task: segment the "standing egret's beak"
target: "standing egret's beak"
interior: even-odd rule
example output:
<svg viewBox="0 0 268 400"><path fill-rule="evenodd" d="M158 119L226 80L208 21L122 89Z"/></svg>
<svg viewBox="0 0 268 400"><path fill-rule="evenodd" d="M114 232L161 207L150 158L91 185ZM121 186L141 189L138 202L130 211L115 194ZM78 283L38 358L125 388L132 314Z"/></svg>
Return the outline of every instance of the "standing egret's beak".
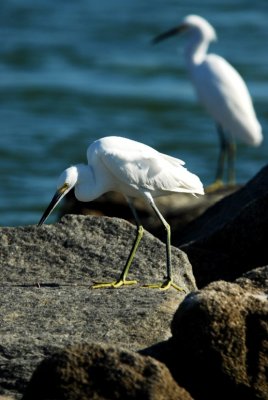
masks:
<svg viewBox="0 0 268 400"><path fill-rule="evenodd" d="M57 190L51 201L49 205L45 211L43 215L38 224L38 226L41 226L49 216L54 209L67 192L70 190L70 186L69 185L65 183L62 187Z"/></svg>
<svg viewBox="0 0 268 400"><path fill-rule="evenodd" d="M170 37L180 33L186 30L187 29L187 25L185 24L181 24L180 26L173 28L167 31L160 34L154 38L153 37L152 44L156 44L164 40L169 38Z"/></svg>

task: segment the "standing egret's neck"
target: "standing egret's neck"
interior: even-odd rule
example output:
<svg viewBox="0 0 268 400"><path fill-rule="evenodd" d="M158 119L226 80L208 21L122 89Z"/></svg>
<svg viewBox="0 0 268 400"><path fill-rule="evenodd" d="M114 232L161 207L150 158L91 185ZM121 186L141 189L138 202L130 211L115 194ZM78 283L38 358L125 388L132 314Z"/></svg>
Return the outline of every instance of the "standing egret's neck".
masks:
<svg viewBox="0 0 268 400"><path fill-rule="evenodd" d="M109 190L111 190L107 181L108 179L107 172L102 173L101 166L95 165L91 165L80 164L76 165L78 172L78 177L77 182L74 189L76 198L80 201L85 202L93 201Z"/></svg>
<svg viewBox="0 0 268 400"><path fill-rule="evenodd" d="M76 184L74 189L75 195L76 198L80 201L90 201L96 198L98 196L94 196L96 183L95 179L94 172L90 166L89 165L81 164L77 164L76 167L78 172L78 176Z"/></svg>
<svg viewBox="0 0 268 400"><path fill-rule="evenodd" d="M183 24L186 28L188 36L188 44L186 45L185 54L187 63L189 67L196 65L201 64L205 59L210 42L216 40L217 38L216 32L211 24L203 18L197 15L189 15L184 18Z"/></svg>
<svg viewBox="0 0 268 400"><path fill-rule="evenodd" d="M187 64L190 68L191 66L201 64L204 60L210 43L210 39L204 35L202 31L198 29L192 29L192 30L189 34L189 38L185 48L185 56Z"/></svg>

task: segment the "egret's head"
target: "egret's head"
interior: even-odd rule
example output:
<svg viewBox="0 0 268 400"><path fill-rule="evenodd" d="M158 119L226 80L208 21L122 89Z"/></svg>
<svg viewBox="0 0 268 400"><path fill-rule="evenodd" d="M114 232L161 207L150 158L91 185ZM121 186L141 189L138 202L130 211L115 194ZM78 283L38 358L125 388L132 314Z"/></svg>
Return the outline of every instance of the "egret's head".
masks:
<svg viewBox="0 0 268 400"><path fill-rule="evenodd" d="M165 32L155 37L152 42L155 44L170 37L183 32L191 32L200 35L204 38L209 42L217 39L216 33L212 25L207 21L203 18L197 15L187 15L182 21L180 25Z"/></svg>
<svg viewBox="0 0 268 400"><path fill-rule="evenodd" d="M38 226L42 225L54 209L56 206L67 193L74 187L77 182L78 178L78 170L77 166L72 166L63 171L58 180L57 190L50 203L43 215L38 224Z"/></svg>
<svg viewBox="0 0 268 400"><path fill-rule="evenodd" d="M203 37L205 37L208 41L212 41L217 40L217 37L216 32L212 25L205 19L197 15L188 15L183 19L182 24L185 28L185 30L194 31L201 33Z"/></svg>
<svg viewBox="0 0 268 400"><path fill-rule="evenodd" d="M62 172L58 179L57 189L59 190L63 190L64 188L69 191L70 189L74 187L77 181L78 177L78 170L77 166L71 166Z"/></svg>

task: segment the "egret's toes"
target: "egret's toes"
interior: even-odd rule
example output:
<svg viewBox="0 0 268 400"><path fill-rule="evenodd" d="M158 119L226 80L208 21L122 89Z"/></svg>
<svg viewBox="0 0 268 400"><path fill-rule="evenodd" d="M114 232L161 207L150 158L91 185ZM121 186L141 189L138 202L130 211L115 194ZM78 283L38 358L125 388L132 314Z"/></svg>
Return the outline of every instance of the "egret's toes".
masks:
<svg viewBox="0 0 268 400"><path fill-rule="evenodd" d="M161 283L159 289L162 290L166 290L170 288L171 287L172 287L179 291L184 291L184 289L180 287L173 282L173 280L169 279L168 279L162 283L162 286Z"/></svg>
<svg viewBox="0 0 268 400"><path fill-rule="evenodd" d="M167 279L162 283L156 284L152 284L144 285L144 287L156 289L165 290L169 289L170 287L174 287L176 290L181 291L185 291L185 290L174 283L171 279Z"/></svg>
<svg viewBox="0 0 268 400"><path fill-rule="evenodd" d="M132 285L137 284L137 281L135 280L120 280L116 282L115 282L113 286L113 287L117 288L120 287L124 285Z"/></svg>
<svg viewBox="0 0 268 400"><path fill-rule="evenodd" d="M225 186L229 189L235 189L237 186L236 182L232 181L231 181Z"/></svg>
<svg viewBox="0 0 268 400"><path fill-rule="evenodd" d="M182 288L177 285L173 282L171 282L171 286L175 288L176 290L185 292L186 293L185 289Z"/></svg>
<svg viewBox="0 0 268 400"><path fill-rule="evenodd" d="M134 281L130 281L121 279L120 280L111 282L97 282L92 285L91 288L95 289L98 288L118 288L124 285L132 285L137 284L137 281L133 280Z"/></svg>
<svg viewBox="0 0 268 400"><path fill-rule="evenodd" d="M224 184L222 180L216 180L216 181L205 188L205 193L211 193L217 191L219 189L224 187Z"/></svg>

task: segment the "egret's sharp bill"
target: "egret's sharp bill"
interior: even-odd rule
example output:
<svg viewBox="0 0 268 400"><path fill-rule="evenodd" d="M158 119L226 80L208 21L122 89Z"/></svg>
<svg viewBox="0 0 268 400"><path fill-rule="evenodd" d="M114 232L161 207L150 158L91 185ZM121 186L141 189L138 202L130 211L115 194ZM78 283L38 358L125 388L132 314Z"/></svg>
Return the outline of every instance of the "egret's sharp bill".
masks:
<svg viewBox="0 0 268 400"><path fill-rule="evenodd" d="M57 190L51 201L40 220L38 224L38 226L41 226L46 220L52 212L57 205L68 191L69 187L66 183L62 187Z"/></svg>
<svg viewBox="0 0 268 400"><path fill-rule="evenodd" d="M156 44L173 36L183 32L187 29L187 26L184 24L182 24L178 26L170 29L158 35L152 39L152 44Z"/></svg>

